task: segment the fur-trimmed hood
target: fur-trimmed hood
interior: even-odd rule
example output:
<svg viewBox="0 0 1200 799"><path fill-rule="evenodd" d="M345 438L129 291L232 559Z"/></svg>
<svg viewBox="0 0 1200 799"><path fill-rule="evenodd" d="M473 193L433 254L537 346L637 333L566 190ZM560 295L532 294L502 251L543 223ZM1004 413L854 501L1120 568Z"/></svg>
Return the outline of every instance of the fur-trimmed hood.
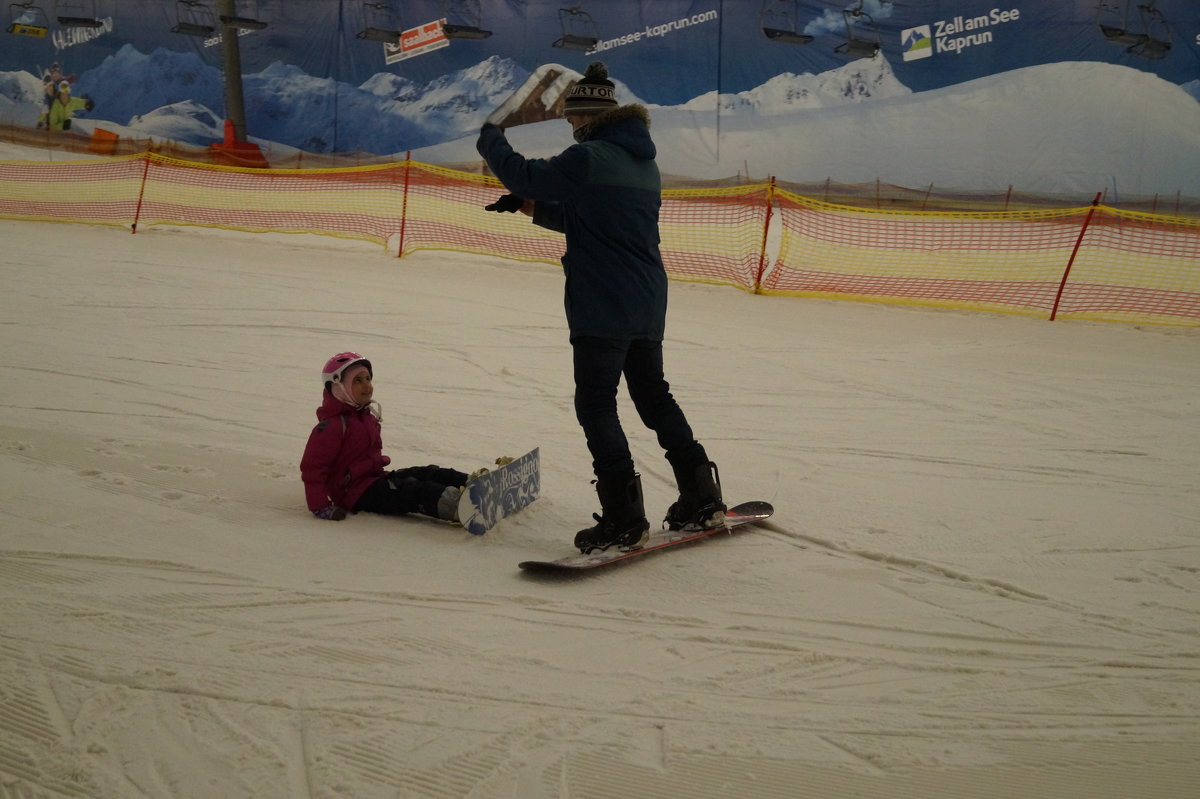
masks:
<svg viewBox="0 0 1200 799"><path fill-rule="evenodd" d="M648 132L651 122L648 110L642 104L628 104L602 113L596 116L586 128L582 141L598 140L611 142L623 148L636 158L647 160L655 158L657 153L656 147Z"/></svg>
<svg viewBox="0 0 1200 799"><path fill-rule="evenodd" d="M651 119L648 110L642 104L629 104L603 112L596 117L595 124L602 124L609 122L617 121L631 117L635 117L643 121L648 129L651 123Z"/></svg>

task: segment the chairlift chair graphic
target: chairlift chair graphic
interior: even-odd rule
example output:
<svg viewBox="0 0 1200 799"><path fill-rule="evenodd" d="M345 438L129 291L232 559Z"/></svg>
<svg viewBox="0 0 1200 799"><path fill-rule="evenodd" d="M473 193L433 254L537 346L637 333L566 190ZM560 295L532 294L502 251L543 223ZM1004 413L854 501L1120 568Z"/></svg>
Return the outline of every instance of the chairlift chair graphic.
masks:
<svg viewBox="0 0 1200 799"><path fill-rule="evenodd" d="M49 20L45 11L38 6L31 2L10 4L10 21L6 28L7 33L38 38L44 38L49 30Z"/></svg>
<svg viewBox="0 0 1200 799"><path fill-rule="evenodd" d="M170 30L174 33L202 38L212 37L216 29L216 21L212 9L199 0L177 0L175 5L176 23Z"/></svg>
<svg viewBox="0 0 1200 799"><path fill-rule="evenodd" d="M560 38L554 42L551 46L572 50L588 51L592 49L598 44L599 40L594 19L579 5L571 7L559 9L559 18L562 34Z"/></svg>
<svg viewBox="0 0 1200 799"><path fill-rule="evenodd" d="M1136 5L1137 23L1131 21L1134 0L1099 0L1097 6L1096 23L1101 33L1108 41L1125 46L1127 53L1153 60L1161 60L1171 51L1171 39L1170 26L1162 12L1156 8L1156 0Z"/></svg>
<svg viewBox="0 0 1200 799"><path fill-rule="evenodd" d="M815 37L801 32L799 28L799 0L764 0L760 13L760 26L764 36L770 40L778 43L804 45L812 42Z"/></svg>
<svg viewBox="0 0 1200 799"><path fill-rule="evenodd" d="M856 8L842 10L846 32L846 41L833 48L836 53L854 58L873 58L881 49L881 41L877 24L873 17L863 9L863 0L860 0Z"/></svg>
<svg viewBox="0 0 1200 799"><path fill-rule="evenodd" d="M97 16L95 0L86 1L76 0L57 0L55 10L56 21L64 28L77 28L94 29L103 27L103 23Z"/></svg>
<svg viewBox="0 0 1200 799"><path fill-rule="evenodd" d="M222 25L240 30L263 30L269 24L258 19L258 0L248 0L248 10L240 14L235 13L230 15L219 15Z"/></svg>
<svg viewBox="0 0 1200 799"><path fill-rule="evenodd" d="M465 39L484 39L492 36L492 31L482 29L482 13L480 0L441 0L442 17L446 20L443 24L443 34L450 39L458 38Z"/></svg>
<svg viewBox="0 0 1200 799"><path fill-rule="evenodd" d="M371 41L383 42L387 44L398 45L401 32L395 13L386 2L364 2L364 28L356 34L356 38Z"/></svg>

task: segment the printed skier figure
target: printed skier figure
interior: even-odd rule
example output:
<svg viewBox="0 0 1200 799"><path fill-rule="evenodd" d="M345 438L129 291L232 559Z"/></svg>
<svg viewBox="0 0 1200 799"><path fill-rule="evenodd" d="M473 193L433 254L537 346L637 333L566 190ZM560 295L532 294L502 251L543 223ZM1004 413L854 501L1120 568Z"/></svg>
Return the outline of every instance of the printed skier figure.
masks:
<svg viewBox="0 0 1200 799"><path fill-rule="evenodd" d="M63 80L58 83L57 95L46 110L40 116L36 126L39 130L44 127L55 133L71 129L71 125L75 112L80 110L91 111L94 107L94 102L86 96L75 98L71 97L71 87L69 81Z"/></svg>
<svg viewBox="0 0 1200 799"><path fill-rule="evenodd" d="M642 422L655 433L676 478L680 496L667 512L663 525L672 530L702 530L722 526L725 508L717 471L671 393L663 372L663 344L667 298L667 279L659 250L660 178L647 108L638 104L619 106L605 64L594 61L564 99L564 113L577 143L551 159L528 159L513 150L500 126L488 122L482 127L476 148L510 193L486 207L493 212L524 212L539 226L565 234L565 303L574 363L575 411L591 453L601 511L594 526L580 530L574 544L584 553L611 548L636 549L649 537L641 484L617 412L616 393L623 375Z"/></svg>
<svg viewBox="0 0 1200 799"><path fill-rule="evenodd" d="M339 521L351 513L369 512L387 515L419 514L458 523L459 498L471 476L463 472L434 465L387 470L391 460L382 453L381 408L373 398L373 369L370 361L356 352L343 352L329 359L322 370L323 402L316 412L319 421L310 434L300 465L308 508L317 518Z"/></svg>
<svg viewBox="0 0 1200 799"><path fill-rule="evenodd" d="M43 77L44 99L45 105L49 108L57 97L61 83L65 80L68 84L74 84L77 76L73 75L67 76L63 74L60 62L54 61Z"/></svg>

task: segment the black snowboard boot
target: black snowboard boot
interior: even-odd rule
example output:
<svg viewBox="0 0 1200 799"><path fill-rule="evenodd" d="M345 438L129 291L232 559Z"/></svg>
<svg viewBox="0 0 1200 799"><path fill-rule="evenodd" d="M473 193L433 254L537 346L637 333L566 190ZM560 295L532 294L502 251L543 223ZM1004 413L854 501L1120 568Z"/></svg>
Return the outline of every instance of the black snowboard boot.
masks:
<svg viewBox="0 0 1200 799"><path fill-rule="evenodd" d="M671 530L699 531L719 526L724 523L724 512L728 509L723 501L718 471L715 463L708 461L702 447L697 444L695 449L681 457L668 453L667 457L672 466L680 493L678 500L670 506L664 520L664 526ZM701 460L695 460L697 454Z"/></svg>
<svg viewBox="0 0 1200 799"><path fill-rule="evenodd" d="M641 547L649 537L649 524L645 515L640 476L635 474L631 479L597 479L596 484L602 510L601 514L593 514L597 524L578 532L575 538L575 544L583 554L605 550L615 545L624 550L633 550Z"/></svg>

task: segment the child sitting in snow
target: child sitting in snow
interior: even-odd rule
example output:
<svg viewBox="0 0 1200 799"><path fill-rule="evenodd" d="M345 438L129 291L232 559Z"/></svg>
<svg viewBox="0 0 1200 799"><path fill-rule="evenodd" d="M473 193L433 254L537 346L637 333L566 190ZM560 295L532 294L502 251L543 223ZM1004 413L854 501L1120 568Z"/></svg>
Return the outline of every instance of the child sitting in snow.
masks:
<svg viewBox="0 0 1200 799"><path fill-rule="evenodd" d="M460 494L469 477L466 473L433 465L386 471L391 459L382 454L380 405L373 401L373 368L366 358L354 352L345 352L334 356L326 363L321 376L324 387L323 403L316 411L319 422L310 434L300 465L308 507L317 518L340 521L349 513L364 511L389 515L415 513L455 522Z"/></svg>

